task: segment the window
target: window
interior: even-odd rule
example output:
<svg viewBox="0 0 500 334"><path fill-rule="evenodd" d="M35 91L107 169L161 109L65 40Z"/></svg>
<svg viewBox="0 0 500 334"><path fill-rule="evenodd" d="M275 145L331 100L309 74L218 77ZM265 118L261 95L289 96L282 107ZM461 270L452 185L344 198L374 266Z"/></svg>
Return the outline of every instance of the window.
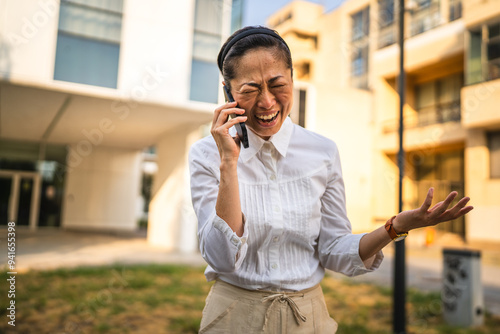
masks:
<svg viewBox="0 0 500 334"><path fill-rule="evenodd" d="M121 36L122 14L123 0L108 0L104 1L92 0L61 0L54 75L53 79L112 88L117 88L118 68Z"/></svg>
<svg viewBox="0 0 500 334"><path fill-rule="evenodd" d="M415 89L416 103L416 108L418 112L418 125L423 126L460 120L460 92L462 85L462 74L456 74L437 80L417 85Z"/></svg>
<svg viewBox="0 0 500 334"><path fill-rule="evenodd" d="M441 17L440 14L440 0L415 0L415 9L411 10L411 35L413 36L422 33L431 29L439 25Z"/></svg>
<svg viewBox="0 0 500 334"><path fill-rule="evenodd" d="M483 81L481 51L482 46L481 35L482 35L480 30L478 31L469 31L469 45L467 55L467 61L466 84L473 84L478 83Z"/></svg>
<svg viewBox="0 0 500 334"><path fill-rule="evenodd" d="M396 38L395 11L395 7L394 0L378 0L378 24L379 28L378 37L378 47L381 48L394 44L396 42Z"/></svg>
<svg viewBox="0 0 500 334"><path fill-rule="evenodd" d="M486 43L488 68L487 80L492 80L500 78L500 22L495 24L489 25L487 30L488 34Z"/></svg>
<svg viewBox="0 0 500 334"><path fill-rule="evenodd" d="M361 39L369 35L369 6L364 9L352 15L352 23L353 21L352 30L352 39L353 41Z"/></svg>
<svg viewBox="0 0 500 334"><path fill-rule="evenodd" d="M222 38L222 21L224 0L196 0L193 43L193 53L191 75L190 100L213 103L217 103L218 99L219 83L219 72L216 61Z"/></svg>
<svg viewBox="0 0 500 334"><path fill-rule="evenodd" d="M488 147L490 155L490 178L500 178L500 131L495 131L497 132L492 132L487 134L488 140Z"/></svg>
<svg viewBox="0 0 500 334"><path fill-rule="evenodd" d="M294 101L290 115L291 118L294 123L299 125L305 128L306 117L307 107L306 109L307 95L307 91L305 87L303 88L294 88Z"/></svg>
<svg viewBox="0 0 500 334"><path fill-rule="evenodd" d="M467 84L474 84L485 81L494 80L500 78L500 22L487 25L486 24L469 31L469 38L467 54L467 73L466 80Z"/></svg>
<svg viewBox="0 0 500 334"><path fill-rule="evenodd" d="M449 20L450 22L460 18L462 17L462 0L448 0L450 1L450 5Z"/></svg>
<svg viewBox="0 0 500 334"><path fill-rule="evenodd" d="M231 19L231 34L242 27L244 5L243 0L232 0ZM291 17L291 12L290 15Z"/></svg>
<svg viewBox="0 0 500 334"><path fill-rule="evenodd" d="M352 31L351 48L352 52L351 57L351 86L362 89L368 89L368 70L369 48L369 6L364 9L352 15Z"/></svg>

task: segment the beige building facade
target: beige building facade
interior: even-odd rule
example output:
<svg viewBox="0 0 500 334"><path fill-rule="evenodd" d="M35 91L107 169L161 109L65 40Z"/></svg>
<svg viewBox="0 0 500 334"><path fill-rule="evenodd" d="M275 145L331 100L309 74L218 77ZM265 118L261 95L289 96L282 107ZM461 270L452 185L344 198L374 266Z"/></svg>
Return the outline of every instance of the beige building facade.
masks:
<svg viewBox="0 0 500 334"><path fill-rule="evenodd" d="M471 196L474 209L467 217L441 225L439 231L458 235L467 242L500 242L500 8L498 0L418 0L406 2L405 23L405 68L407 77L405 91L404 121L405 125L404 146L406 157L403 198L405 209L419 207L431 185L436 189L436 198L442 199L449 192L455 190L462 196ZM274 14L268 19L268 25L280 32L291 48L294 62L294 78L296 86L305 87L302 101L294 109L294 117L302 120L301 124L336 141L340 150L346 187L348 213L355 231L366 231L380 225L397 212L398 168L396 158L398 146L399 99L397 89L399 61L397 0L348 0L336 9L325 13L322 6L304 1L295 1Z"/></svg>

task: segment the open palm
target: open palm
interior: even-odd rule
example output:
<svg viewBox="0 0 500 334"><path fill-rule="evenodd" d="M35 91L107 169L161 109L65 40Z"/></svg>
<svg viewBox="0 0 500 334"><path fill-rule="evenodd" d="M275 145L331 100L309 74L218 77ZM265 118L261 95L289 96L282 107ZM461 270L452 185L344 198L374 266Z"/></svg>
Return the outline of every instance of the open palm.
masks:
<svg viewBox="0 0 500 334"><path fill-rule="evenodd" d="M470 199L469 197L464 197L457 202L452 208L448 208L458 194L456 191L451 192L446 198L445 200L438 203L431 207L434 193L434 188L430 188L424 202L420 208L412 210L404 211L398 214L393 224L394 228L398 233L405 232L418 228L436 225L440 223L456 219L464 215L472 210L473 206L466 206Z"/></svg>

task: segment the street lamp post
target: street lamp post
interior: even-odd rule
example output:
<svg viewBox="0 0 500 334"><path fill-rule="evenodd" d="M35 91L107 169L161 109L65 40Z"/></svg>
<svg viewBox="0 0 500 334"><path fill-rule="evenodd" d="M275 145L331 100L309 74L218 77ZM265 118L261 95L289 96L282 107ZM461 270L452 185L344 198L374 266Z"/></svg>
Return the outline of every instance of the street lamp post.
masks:
<svg viewBox="0 0 500 334"><path fill-rule="evenodd" d="M403 132L404 128L403 119L403 109L405 102L405 82L404 57L404 27L405 5L405 0L399 0L398 23L399 28L398 41L400 54L399 57L399 73L398 82L399 104L399 142L398 161L399 175L398 212L403 211L403 181L405 156L403 146ZM393 330L395 334L406 334L406 277L405 254L405 239L395 243L394 275L393 306Z"/></svg>

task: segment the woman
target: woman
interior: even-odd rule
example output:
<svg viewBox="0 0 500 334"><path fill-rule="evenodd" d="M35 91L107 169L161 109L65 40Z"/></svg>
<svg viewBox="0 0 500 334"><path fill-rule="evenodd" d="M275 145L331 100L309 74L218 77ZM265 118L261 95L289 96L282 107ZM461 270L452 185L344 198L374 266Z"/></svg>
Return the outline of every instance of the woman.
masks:
<svg viewBox="0 0 500 334"><path fill-rule="evenodd" d="M387 224L369 233L352 235L350 223L346 215L344 189L338 151L335 142L293 124L288 116L292 107L293 95L292 62L290 52L284 40L274 31L263 27L246 27L234 33L221 48L217 61L224 80L236 102L227 103L215 109L210 137L205 138L194 144L190 153L192 200L199 223L200 250L208 265L205 274L208 280L216 280L207 298L199 333L335 333L338 324L329 316L319 284L324 275L325 268L353 276L377 269L383 258L381 250L393 240L403 238L408 231L458 218L473 209L467 205L469 198L462 198L453 208L447 209L457 193L453 192L442 202L430 208L433 196L431 187L421 208L402 212L388 220ZM249 148L240 148L238 135L232 136L230 128L239 122L245 122L248 129ZM243 115L231 119L230 114Z"/></svg>

